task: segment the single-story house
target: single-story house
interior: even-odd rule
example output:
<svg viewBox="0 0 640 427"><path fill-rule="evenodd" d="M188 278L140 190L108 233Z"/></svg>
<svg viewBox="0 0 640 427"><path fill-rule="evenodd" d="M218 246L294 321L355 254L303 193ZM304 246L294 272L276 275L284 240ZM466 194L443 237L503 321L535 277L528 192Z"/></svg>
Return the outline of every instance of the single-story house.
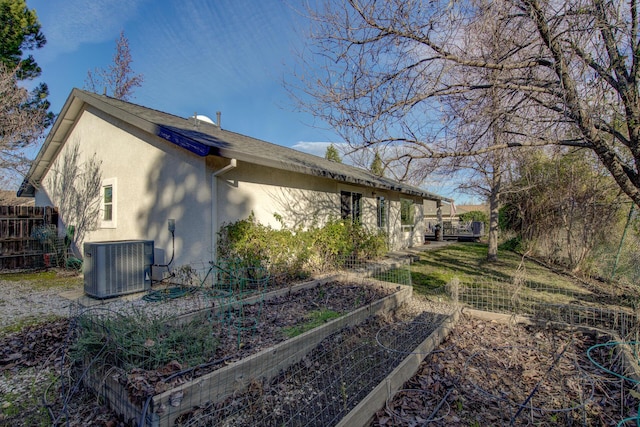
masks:
<svg viewBox="0 0 640 427"><path fill-rule="evenodd" d="M91 187L91 176L85 176L91 164L99 166L99 171L94 218L83 218L60 209L60 221L63 228L75 221L93 222L81 238L86 242L142 239L155 241L155 263L168 262L173 255L173 266L215 259L219 226L247 218L252 212L260 223L278 228L281 220L289 227L324 223L329 218L352 218L372 229L383 229L388 235L390 248L394 250L424 243L426 210L433 211L453 201L421 189L371 174L365 170L229 131L203 116L184 118L131 103L73 88L18 192L19 197L35 197L36 206L68 206L72 195ZM78 171L73 183L66 182L63 175ZM173 240L167 225L171 222L176 226ZM75 203L85 209L92 202L81 201Z"/></svg>

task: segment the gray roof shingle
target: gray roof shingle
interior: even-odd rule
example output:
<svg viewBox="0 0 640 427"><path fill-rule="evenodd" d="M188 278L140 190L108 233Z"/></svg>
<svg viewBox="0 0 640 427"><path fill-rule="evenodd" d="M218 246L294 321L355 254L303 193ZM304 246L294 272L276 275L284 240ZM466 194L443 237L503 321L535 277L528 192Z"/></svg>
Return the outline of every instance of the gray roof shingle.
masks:
<svg viewBox="0 0 640 427"><path fill-rule="evenodd" d="M379 189L398 191L405 194L436 200L451 201L450 199L428 192L422 189L382 177L378 177L363 169L348 165L331 161L324 158L222 129L218 126L192 118L184 118L131 103L77 89L73 89L61 113L18 193L34 193L28 182L38 181L42 176L37 176L37 164L44 156L53 134L58 130L58 121L62 119L75 101L79 100L122 120L184 148L200 156L213 155L289 171L296 172Z"/></svg>

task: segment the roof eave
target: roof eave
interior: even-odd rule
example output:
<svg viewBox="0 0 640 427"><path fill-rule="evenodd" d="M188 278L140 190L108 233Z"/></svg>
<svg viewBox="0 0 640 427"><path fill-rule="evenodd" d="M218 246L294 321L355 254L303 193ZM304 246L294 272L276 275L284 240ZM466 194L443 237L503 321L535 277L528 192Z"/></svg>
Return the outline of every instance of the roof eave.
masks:
<svg viewBox="0 0 640 427"><path fill-rule="evenodd" d="M234 158L238 160L283 170L291 171L377 189L394 191L431 200L453 202L453 200L416 188L388 182L364 179L351 175L328 170L323 168L288 162L250 154L227 148L213 147L199 142L168 126L154 123L139 116L102 100L99 96L73 88L43 145L33 162L17 193L18 196L34 196L37 187L51 166L58 154L81 113L86 110L88 105L113 117L183 148L199 156L214 155L227 158Z"/></svg>
<svg viewBox="0 0 640 427"><path fill-rule="evenodd" d="M249 163L255 164L276 169L300 173L334 180L346 183L368 187L383 190L396 191L405 194L424 198L429 200L440 201L453 202L453 200L428 192L419 189L415 189L362 179L349 175L334 173L328 170L301 165L295 165L282 161L273 160L258 156L251 155L230 149L215 149L210 154L230 159L232 158Z"/></svg>
<svg viewBox="0 0 640 427"><path fill-rule="evenodd" d="M82 109L82 101L78 99L78 92L75 88L68 97L45 140L36 157L32 162L30 168L22 182L17 193L17 197L34 196L36 187L42 177L48 170L64 142L78 115ZM72 117L69 115L76 115Z"/></svg>
<svg viewBox="0 0 640 427"><path fill-rule="evenodd" d="M67 99L62 109L32 164L17 193L19 197L34 196L36 188L39 184L41 179L48 171L63 145L70 131L81 112L85 110L87 104L140 129L160 137L186 149L200 156L206 156L209 152L209 147L184 137L177 133L113 106L87 93L74 88Z"/></svg>

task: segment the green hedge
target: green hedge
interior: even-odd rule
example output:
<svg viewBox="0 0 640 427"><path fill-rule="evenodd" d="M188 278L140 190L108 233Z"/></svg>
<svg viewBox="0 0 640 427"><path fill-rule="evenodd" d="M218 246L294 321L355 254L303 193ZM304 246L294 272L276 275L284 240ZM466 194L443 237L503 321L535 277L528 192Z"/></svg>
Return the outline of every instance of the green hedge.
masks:
<svg viewBox="0 0 640 427"><path fill-rule="evenodd" d="M384 233L370 231L360 224L348 221L332 219L323 226L306 229L289 229L281 222L283 228L277 229L259 223L252 214L246 219L223 225L219 233L218 246L218 256L224 263L254 268L259 267L266 268L270 275L287 280L293 280L307 277L313 273L333 270L355 262L380 257L387 252L387 239Z"/></svg>

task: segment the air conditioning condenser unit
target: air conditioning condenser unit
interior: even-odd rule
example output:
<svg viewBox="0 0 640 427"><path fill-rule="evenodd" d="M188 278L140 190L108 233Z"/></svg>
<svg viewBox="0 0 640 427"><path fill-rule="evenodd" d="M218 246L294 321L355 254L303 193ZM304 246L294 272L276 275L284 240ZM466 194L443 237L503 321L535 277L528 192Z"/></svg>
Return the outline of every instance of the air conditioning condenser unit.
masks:
<svg viewBox="0 0 640 427"><path fill-rule="evenodd" d="M149 290L151 286L151 267L154 262L154 240L130 240L124 241L90 242L84 243L84 292L91 297L102 299Z"/></svg>

